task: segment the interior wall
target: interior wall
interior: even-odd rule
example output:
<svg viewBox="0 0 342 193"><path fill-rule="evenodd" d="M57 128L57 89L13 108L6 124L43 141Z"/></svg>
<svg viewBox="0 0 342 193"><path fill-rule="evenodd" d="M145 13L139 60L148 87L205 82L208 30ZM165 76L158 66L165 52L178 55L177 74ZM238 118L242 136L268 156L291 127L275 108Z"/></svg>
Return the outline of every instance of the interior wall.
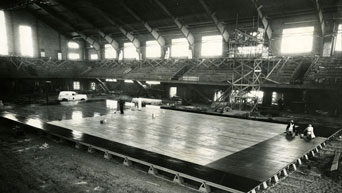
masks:
<svg viewBox="0 0 342 193"><path fill-rule="evenodd" d="M67 39L62 35L41 21L30 13L24 10L17 10L15 11L5 11L6 24L7 30L9 55L16 56L20 56L19 27L21 25L26 25L31 26L32 31L33 49L34 53L33 57L40 57L40 50L42 49L45 51L46 57L50 57L57 60L57 55L58 51L62 51L63 55L63 59L67 59Z"/></svg>
<svg viewBox="0 0 342 193"><path fill-rule="evenodd" d="M28 25L32 27L33 35L34 53L34 57L39 57L39 53L41 49L45 49L46 57L57 58L57 52L62 50L63 59L67 59L67 54L68 50L67 45L68 39L58 32L40 20L30 13L24 10L16 10L14 11L5 11L6 16L7 28L9 41L9 55L20 56L20 50L18 28L19 25ZM285 55L280 52L281 45L282 29L287 28L309 26L314 26L315 30L314 35L314 40L312 52L306 53L302 53L299 55L322 55L323 51L323 39L320 30L320 26L317 14L313 14L309 15L287 17L269 20L273 31L273 36L271 40L270 49L273 55L278 56ZM189 28L195 39L195 47L194 58L201 58L201 40L202 36L219 34L215 26L207 26L205 27L191 27ZM171 40L175 38L184 38L179 30L159 32L165 38L167 47L171 47ZM226 27L232 36L232 32L236 27L242 29L246 28L257 27L258 23L250 21L250 22L227 24ZM325 13L326 23L326 35L333 37L333 29L336 24L333 19L334 18L334 14ZM89 45L84 43L82 39L75 40L83 44L81 51L80 49L81 60L88 59L90 54L97 51L93 49L88 49ZM145 58L145 42L149 40L153 40L152 34L138 34L137 37L141 42L143 54L143 58ZM100 38L95 39L102 44L102 48L98 58L102 59L104 55L104 51L103 47L106 41ZM122 48L123 44L128 41L125 37L122 36L113 38L118 41ZM227 43L223 43L223 56L226 56L228 49ZM329 46L334 44L325 44ZM325 50L329 50L327 47Z"/></svg>

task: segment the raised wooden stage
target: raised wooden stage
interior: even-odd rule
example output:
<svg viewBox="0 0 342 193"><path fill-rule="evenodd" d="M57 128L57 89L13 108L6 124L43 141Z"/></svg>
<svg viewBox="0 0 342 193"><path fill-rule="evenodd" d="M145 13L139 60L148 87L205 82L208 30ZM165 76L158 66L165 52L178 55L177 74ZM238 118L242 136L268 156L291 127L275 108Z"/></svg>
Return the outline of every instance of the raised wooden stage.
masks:
<svg viewBox="0 0 342 193"><path fill-rule="evenodd" d="M224 117L162 109L155 107L147 107L140 111L126 110L124 115L119 114L113 106L113 101L105 101L81 103L76 105L62 105L40 106L32 105L9 108L2 111L1 116L5 120L9 120L45 131L49 133L105 152L114 155L125 158L126 163L133 161L149 166L149 172L153 174L158 170L174 174L178 180L184 178L202 183L200 190L207 191L212 187L232 192L254 192L261 186L265 188L270 180L276 181L291 166L297 163L300 159L317 150L328 138L336 133L339 129L325 128L316 128L318 137L310 141L306 141L298 137L292 140L286 139L284 132L286 125L282 124ZM100 124L100 120L106 120L105 124Z"/></svg>

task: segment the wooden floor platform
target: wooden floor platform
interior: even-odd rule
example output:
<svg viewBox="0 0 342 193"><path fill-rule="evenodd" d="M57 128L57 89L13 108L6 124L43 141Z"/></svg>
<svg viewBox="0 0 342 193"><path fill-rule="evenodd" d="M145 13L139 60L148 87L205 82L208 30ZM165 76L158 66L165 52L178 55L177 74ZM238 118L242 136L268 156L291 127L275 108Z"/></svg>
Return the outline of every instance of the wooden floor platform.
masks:
<svg viewBox="0 0 342 193"><path fill-rule="evenodd" d="M163 168L200 179L207 183L227 187L223 189L235 192L247 192L252 190L318 146L326 141L328 137L335 133L338 129L324 128L317 128L319 136L313 140L306 141L298 137L290 140L285 137L284 132L286 125L282 124L232 118L161 109L153 107L144 108L140 111L126 110L124 115L118 114L111 100L83 103L75 105L59 105L41 106L33 105L8 108L1 112L1 117L18 122L64 137L136 159ZM103 125L100 120L107 120Z"/></svg>

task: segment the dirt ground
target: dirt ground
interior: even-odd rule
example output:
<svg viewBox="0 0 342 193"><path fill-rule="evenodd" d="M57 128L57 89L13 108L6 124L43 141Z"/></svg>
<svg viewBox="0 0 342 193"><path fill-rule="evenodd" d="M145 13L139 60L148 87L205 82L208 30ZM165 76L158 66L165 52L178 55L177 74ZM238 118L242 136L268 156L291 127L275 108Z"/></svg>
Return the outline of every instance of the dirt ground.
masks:
<svg viewBox="0 0 342 193"><path fill-rule="evenodd" d="M56 140L47 138L36 134L25 134L25 136L16 137L5 129L0 126L0 192L3 193L65 193L72 192L76 193L80 192L119 193L192 193L197 192L188 188L177 185L165 180L150 175L143 171L133 167L127 167L117 160L107 160L103 158L103 154L98 153L90 154L85 150L76 149L70 144L66 142L60 143Z"/></svg>
<svg viewBox="0 0 342 193"><path fill-rule="evenodd" d="M265 191L265 193L338 193L342 192L342 172L341 159L339 169L335 171L330 171L331 166L334 155L336 151L342 151L342 138L339 138L327 143L327 146L322 149L321 151L308 161L305 161L302 166L298 167L298 169L282 180L279 183Z"/></svg>

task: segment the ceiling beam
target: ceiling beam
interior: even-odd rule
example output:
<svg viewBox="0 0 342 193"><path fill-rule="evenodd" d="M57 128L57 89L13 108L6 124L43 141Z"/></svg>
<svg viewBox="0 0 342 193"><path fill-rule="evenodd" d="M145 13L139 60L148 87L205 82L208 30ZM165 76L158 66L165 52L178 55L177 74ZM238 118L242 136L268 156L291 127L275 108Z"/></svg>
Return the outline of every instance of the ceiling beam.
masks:
<svg viewBox="0 0 342 193"><path fill-rule="evenodd" d="M64 18L66 19L64 20L61 19L61 14L58 13L52 8L51 7L44 4L38 3L34 3L34 6L36 6L48 13L51 16L58 21L67 25L77 33L81 36L80 37L90 44L96 51L100 51L100 44L90 37L81 32L73 26L73 24L68 21L68 18ZM53 0L49 0L54 6L56 5L60 6L64 8L62 5Z"/></svg>
<svg viewBox="0 0 342 193"><path fill-rule="evenodd" d="M39 20L40 20L47 25L53 29L57 32L61 34L67 38L71 39L72 37L71 33L64 32L64 31L57 27L56 28L56 24L52 24L53 22L47 20L45 16L44 18L44 14L39 13L37 10L42 10L42 9L37 6L33 4L32 4L28 6L29 10L28 11L32 14ZM56 18L50 15L50 14L43 10L45 13L51 17L56 21L61 24L65 25L69 28L72 29L71 26L69 26L63 21L58 18Z"/></svg>
<svg viewBox="0 0 342 193"><path fill-rule="evenodd" d="M209 7L204 1L205 0L199 0L199 1L209 17L211 18L220 34L221 34L225 42L228 43L229 41L229 34L226 28L223 24L222 22L219 22L214 12L211 11Z"/></svg>
<svg viewBox="0 0 342 193"><path fill-rule="evenodd" d="M263 7L261 4L260 6L258 5L256 0L252 0L252 2L255 6L258 13L258 15L261 20L265 30L268 38L269 40L270 41L271 41L272 35L272 29L269 23L269 22L266 17L262 12L261 9Z"/></svg>
<svg viewBox="0 0 342 193"><path fill-rule="evenodd" d="M319 0L316 0L316 6L319 19L321 30L322 35L324 38L325 32L325 23L323 13L319 3Z"/></svg>
<svg viewBox="0 0 342 193"><path fill-rule="evenodd" d="M159 44L162 48L165 47L165 41L164 37L161 36L157 31L158 30L153 29L149 24L149 23L145 21L135 13L132 9L128 7L125 3L121 2L120 5L128 12L138 21L142 23L144 26L154 38Z"/></svg>
<svg viewBox="0 0 342 193"><path fill-rule="evenodd" d="M122 34L134 45L137 50L140 56L141 50L141 46L140 42L133 34L129 32L121 26L114 21L114 19L109 15L100 9L94 6L95 7L91 7L96 10L99 15L103 18L109 23L113 26L117 27Z"/></svg>
<svg viewBox="0 0 342 193"><path fill-rule="evenodd" d="M57 4L60 6L68 12L72 14L75 17L80 19L86 23L91 26L91 28L95 29L98 34L104 39L106 40L106 42L110 44L117 52L117 54L120 50L120 48L119 43L108 34L106 34L87 19L85 19L85 16L79 13L76 13L76 11L73 11L69 9L69 8L64 5L63 5L60 3Z"/></svg>
<svg viewBox="0 0 342 193"><path fill-rule="evenodd" d="M186 26L180 23L179 19L172 15L166 7L158 0L154 0L159 7L172 19L177 26L180 31L181 31L183 35L187 40L191 48L193 55L194 53L194 49L195 39L193 35Z"/></svg>

